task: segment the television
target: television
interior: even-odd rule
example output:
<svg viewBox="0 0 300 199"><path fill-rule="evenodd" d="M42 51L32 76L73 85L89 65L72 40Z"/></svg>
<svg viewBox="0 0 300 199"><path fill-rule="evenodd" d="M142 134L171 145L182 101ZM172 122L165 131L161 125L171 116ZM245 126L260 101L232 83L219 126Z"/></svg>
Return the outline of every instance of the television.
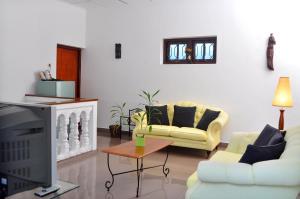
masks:
<svg viewBox="0 0 300 199"><path fill-rule="evenodd" d="M51 106L36 104L22 104L0 103L0 199L21 192L33 189L37 187L42 187L40 192L36 193L36 195L42 196L58 190L57 181L56 152L56 136L54 123L55 119Z"/></svg>

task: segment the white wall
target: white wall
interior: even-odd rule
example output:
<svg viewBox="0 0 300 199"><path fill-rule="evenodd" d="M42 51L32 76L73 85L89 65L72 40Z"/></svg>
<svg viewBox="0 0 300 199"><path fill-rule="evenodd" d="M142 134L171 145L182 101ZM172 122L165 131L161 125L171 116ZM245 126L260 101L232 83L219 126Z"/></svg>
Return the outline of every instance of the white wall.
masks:
<svg viewBox="0 0 300 199"><path fill-rule="evenodd" d="M128 6L118 5L102 7L91 4L87 11L87 47L83 54L82 83L82 95L88 97L98 97L100 101L98 126L105 128L111 123L109 113L110 105L124 101L135 107L140 101L136 94L142 89L154 91L159 88L161 92L158 98L161 103L172 101L191 100L220 107L229 113L230 120L223 133L223 141L228 141L232 131L261 130L267 122L277 127L279 115L278 108L271 105L277 81L280 76L290 76L295 104L293 108L286 111L286 127L300 124L300 63L298 57L300 42L299 37L300 29L297 23L300 18L299 5L298 1L247 0L243 1L237 0L163 0L144 1L138 0L130 0ZM217 35L218 41L217 64L211 65L161 65L161 57L162 39L172 37L205 36L207 35ZM266 55L267 40L270 33L274 33L276 40L274 63L275 67L274 73L266 69ZM118 60L114 59L114 43L122 43L122 59Z"/></svg>
<svg viewBox="0 0 300 199"><path fill-rule="evenodd" d="M55 77L56 69L56 47L57 43L80 47L85 47L86 13L84 9L62 2L55 0L28 0L24 1L20 0L1 0L0 3L0 100L7 101L20 101L23 97L25 93L34 93L34 84L37 78L37 72L48 69L48 63L52 64L52 72Z"/></svg>

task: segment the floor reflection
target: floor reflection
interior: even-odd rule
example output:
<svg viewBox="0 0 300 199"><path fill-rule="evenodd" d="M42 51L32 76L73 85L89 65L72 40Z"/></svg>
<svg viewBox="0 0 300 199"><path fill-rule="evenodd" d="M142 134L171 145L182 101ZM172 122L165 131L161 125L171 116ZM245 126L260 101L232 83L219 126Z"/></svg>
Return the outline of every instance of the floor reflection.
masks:
<svg viewBox="0 0 300 199"><path fill-rule="evenodd" d="M132 173L116 176L114 184L108 193L104 185L106 181L111 179L107 166L106 154L102 153L100 149L104 147L115 145L127 141L116 138L112 138L105 136L98 136L98 151L63 161L58 163L58 173L59 179L65 181L80 185L80 187L59 197L59 198L64 199L126 199L135 198L137 184L136 173ZM189 150L175 147L171 147L167 165L170 169L170 173L166 179L164 176L161 168L150 169L144 171L142 176L140 198L143 199L180 199L184 198L186 187L186 180L196 169L198 162L205 156L200 150ZM136 161L131 159L112 155L110 164L113 172L118 172L132 169L136 167ZM160 164L165 160L166 151L161 151L144 159L144 167ZM30 199L34 198L30 193L23 193L11 198Z"/></svg>

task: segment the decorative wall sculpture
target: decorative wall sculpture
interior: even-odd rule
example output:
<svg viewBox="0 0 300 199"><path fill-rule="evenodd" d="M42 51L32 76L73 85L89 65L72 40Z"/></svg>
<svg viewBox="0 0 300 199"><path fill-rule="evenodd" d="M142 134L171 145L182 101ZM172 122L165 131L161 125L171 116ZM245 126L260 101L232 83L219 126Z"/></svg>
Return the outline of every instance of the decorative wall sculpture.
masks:
<svg viewBox="0 0 300 199"><path fill-rule="evenodd" d="M274 48L273 46L276 44L275 37L274 39L273 33L271 33L268 41L267 54L266 52L267 58L267 65L268 69L272 70L273 71L274 69L273 64Z"/></svg>

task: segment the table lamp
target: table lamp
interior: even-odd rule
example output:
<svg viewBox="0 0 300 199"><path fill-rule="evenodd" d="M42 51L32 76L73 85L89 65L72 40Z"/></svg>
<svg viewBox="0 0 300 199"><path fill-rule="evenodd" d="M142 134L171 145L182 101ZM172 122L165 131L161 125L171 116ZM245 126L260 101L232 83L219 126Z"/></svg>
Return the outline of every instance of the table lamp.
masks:
<svg viewBox="0 0 300 199"><path fill-rule="evenodd" d="M284 107L292 107L293 105L293 100L292 98L290 84L289 77L280 77L278 83L275 93L274 99L273 100L272 105L275 106L281 107L280 110L279 126L279 130L283 130L284 128Z"/></svg>

